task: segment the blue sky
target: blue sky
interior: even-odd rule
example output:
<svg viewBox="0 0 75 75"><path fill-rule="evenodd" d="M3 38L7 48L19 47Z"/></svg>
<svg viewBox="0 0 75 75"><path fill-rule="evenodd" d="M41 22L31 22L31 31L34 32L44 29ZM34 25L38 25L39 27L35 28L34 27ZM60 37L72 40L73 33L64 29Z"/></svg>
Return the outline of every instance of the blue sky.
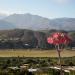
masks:
<svg viewBox="0 0 75 75"><path fill-rule="evenodd" d="M64 17L75 18L75 0L0 0L0 13L2 14L6 14L10 15L8 14L18 13L19 14L30 13L34 15L37 15L49 18L59 18Z"/></svg>

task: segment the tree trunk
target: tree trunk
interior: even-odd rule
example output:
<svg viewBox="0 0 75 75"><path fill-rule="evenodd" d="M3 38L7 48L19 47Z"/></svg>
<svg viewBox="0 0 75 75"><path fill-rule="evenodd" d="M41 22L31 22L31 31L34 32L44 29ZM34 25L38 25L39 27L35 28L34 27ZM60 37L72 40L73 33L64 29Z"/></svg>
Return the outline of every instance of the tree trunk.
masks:
<svg viewBox="0 0 75 75"><path fill-rule="evenodd" d="M61 58L61 52L59 46L59 44L57 49L59 61L60 72L60 75L64 75L62 69Z"/></svg>

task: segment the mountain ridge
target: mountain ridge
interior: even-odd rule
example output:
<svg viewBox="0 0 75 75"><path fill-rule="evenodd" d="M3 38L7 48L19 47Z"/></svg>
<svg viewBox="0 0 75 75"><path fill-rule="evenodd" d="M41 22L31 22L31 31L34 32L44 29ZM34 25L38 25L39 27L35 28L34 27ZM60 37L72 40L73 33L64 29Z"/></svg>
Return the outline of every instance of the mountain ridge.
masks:
<svg viewBox="0 0 75 75"><path fill-rule="evenodd" d="M62 18L50 19L36 15L33 15L28 13L26 14L13 14L8 16L3 19L2 20L12 24L16 27L21 29L25 29L38 30L48 30L52 29L63 30L75 30L75 18Z"/></svg>

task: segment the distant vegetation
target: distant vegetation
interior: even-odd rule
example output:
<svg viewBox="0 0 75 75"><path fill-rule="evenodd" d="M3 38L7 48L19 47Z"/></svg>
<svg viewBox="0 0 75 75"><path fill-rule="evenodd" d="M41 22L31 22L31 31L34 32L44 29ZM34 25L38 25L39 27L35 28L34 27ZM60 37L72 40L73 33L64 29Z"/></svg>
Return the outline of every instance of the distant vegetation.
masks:
<svg viewBox="0 0 75 75"><path fill-rule="evenodd" d="M53 45L49 45L47 42L47 37L53 33L53 32L57 32L57 30L46 30L36 31L24 29L14 29L12 30L0 30L0 49L21 49L34 48L39 49L37 48L42 49L52 49L55 47ZM63 46L63 48L66 47L66 48L70 48L75 47L75 31L66 31L60 30L60 32L62 32L66 33L71 37L72 41L69 45L65 46Z"/></svg>

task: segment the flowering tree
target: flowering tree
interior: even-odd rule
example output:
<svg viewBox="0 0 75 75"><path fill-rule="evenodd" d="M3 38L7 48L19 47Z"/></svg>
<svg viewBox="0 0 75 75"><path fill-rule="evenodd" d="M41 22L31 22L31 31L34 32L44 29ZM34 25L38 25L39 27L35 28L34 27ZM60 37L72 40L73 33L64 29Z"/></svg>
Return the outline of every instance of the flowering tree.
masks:
<svg viewBox="0 0 75 75"><path fill-rule="evenodd" d="M59 65L61 69L60 74L61 75L62 75L62 71L61 60L60 51L61 53L62 49L60 49L60 44L68 44L72 41L71 40L69 37L66 33L65 33L58 32L54 33L50 36L47 38L47 42L50 44L52 44L58 47L55 49L57 50L59 58Z"/></svg>

